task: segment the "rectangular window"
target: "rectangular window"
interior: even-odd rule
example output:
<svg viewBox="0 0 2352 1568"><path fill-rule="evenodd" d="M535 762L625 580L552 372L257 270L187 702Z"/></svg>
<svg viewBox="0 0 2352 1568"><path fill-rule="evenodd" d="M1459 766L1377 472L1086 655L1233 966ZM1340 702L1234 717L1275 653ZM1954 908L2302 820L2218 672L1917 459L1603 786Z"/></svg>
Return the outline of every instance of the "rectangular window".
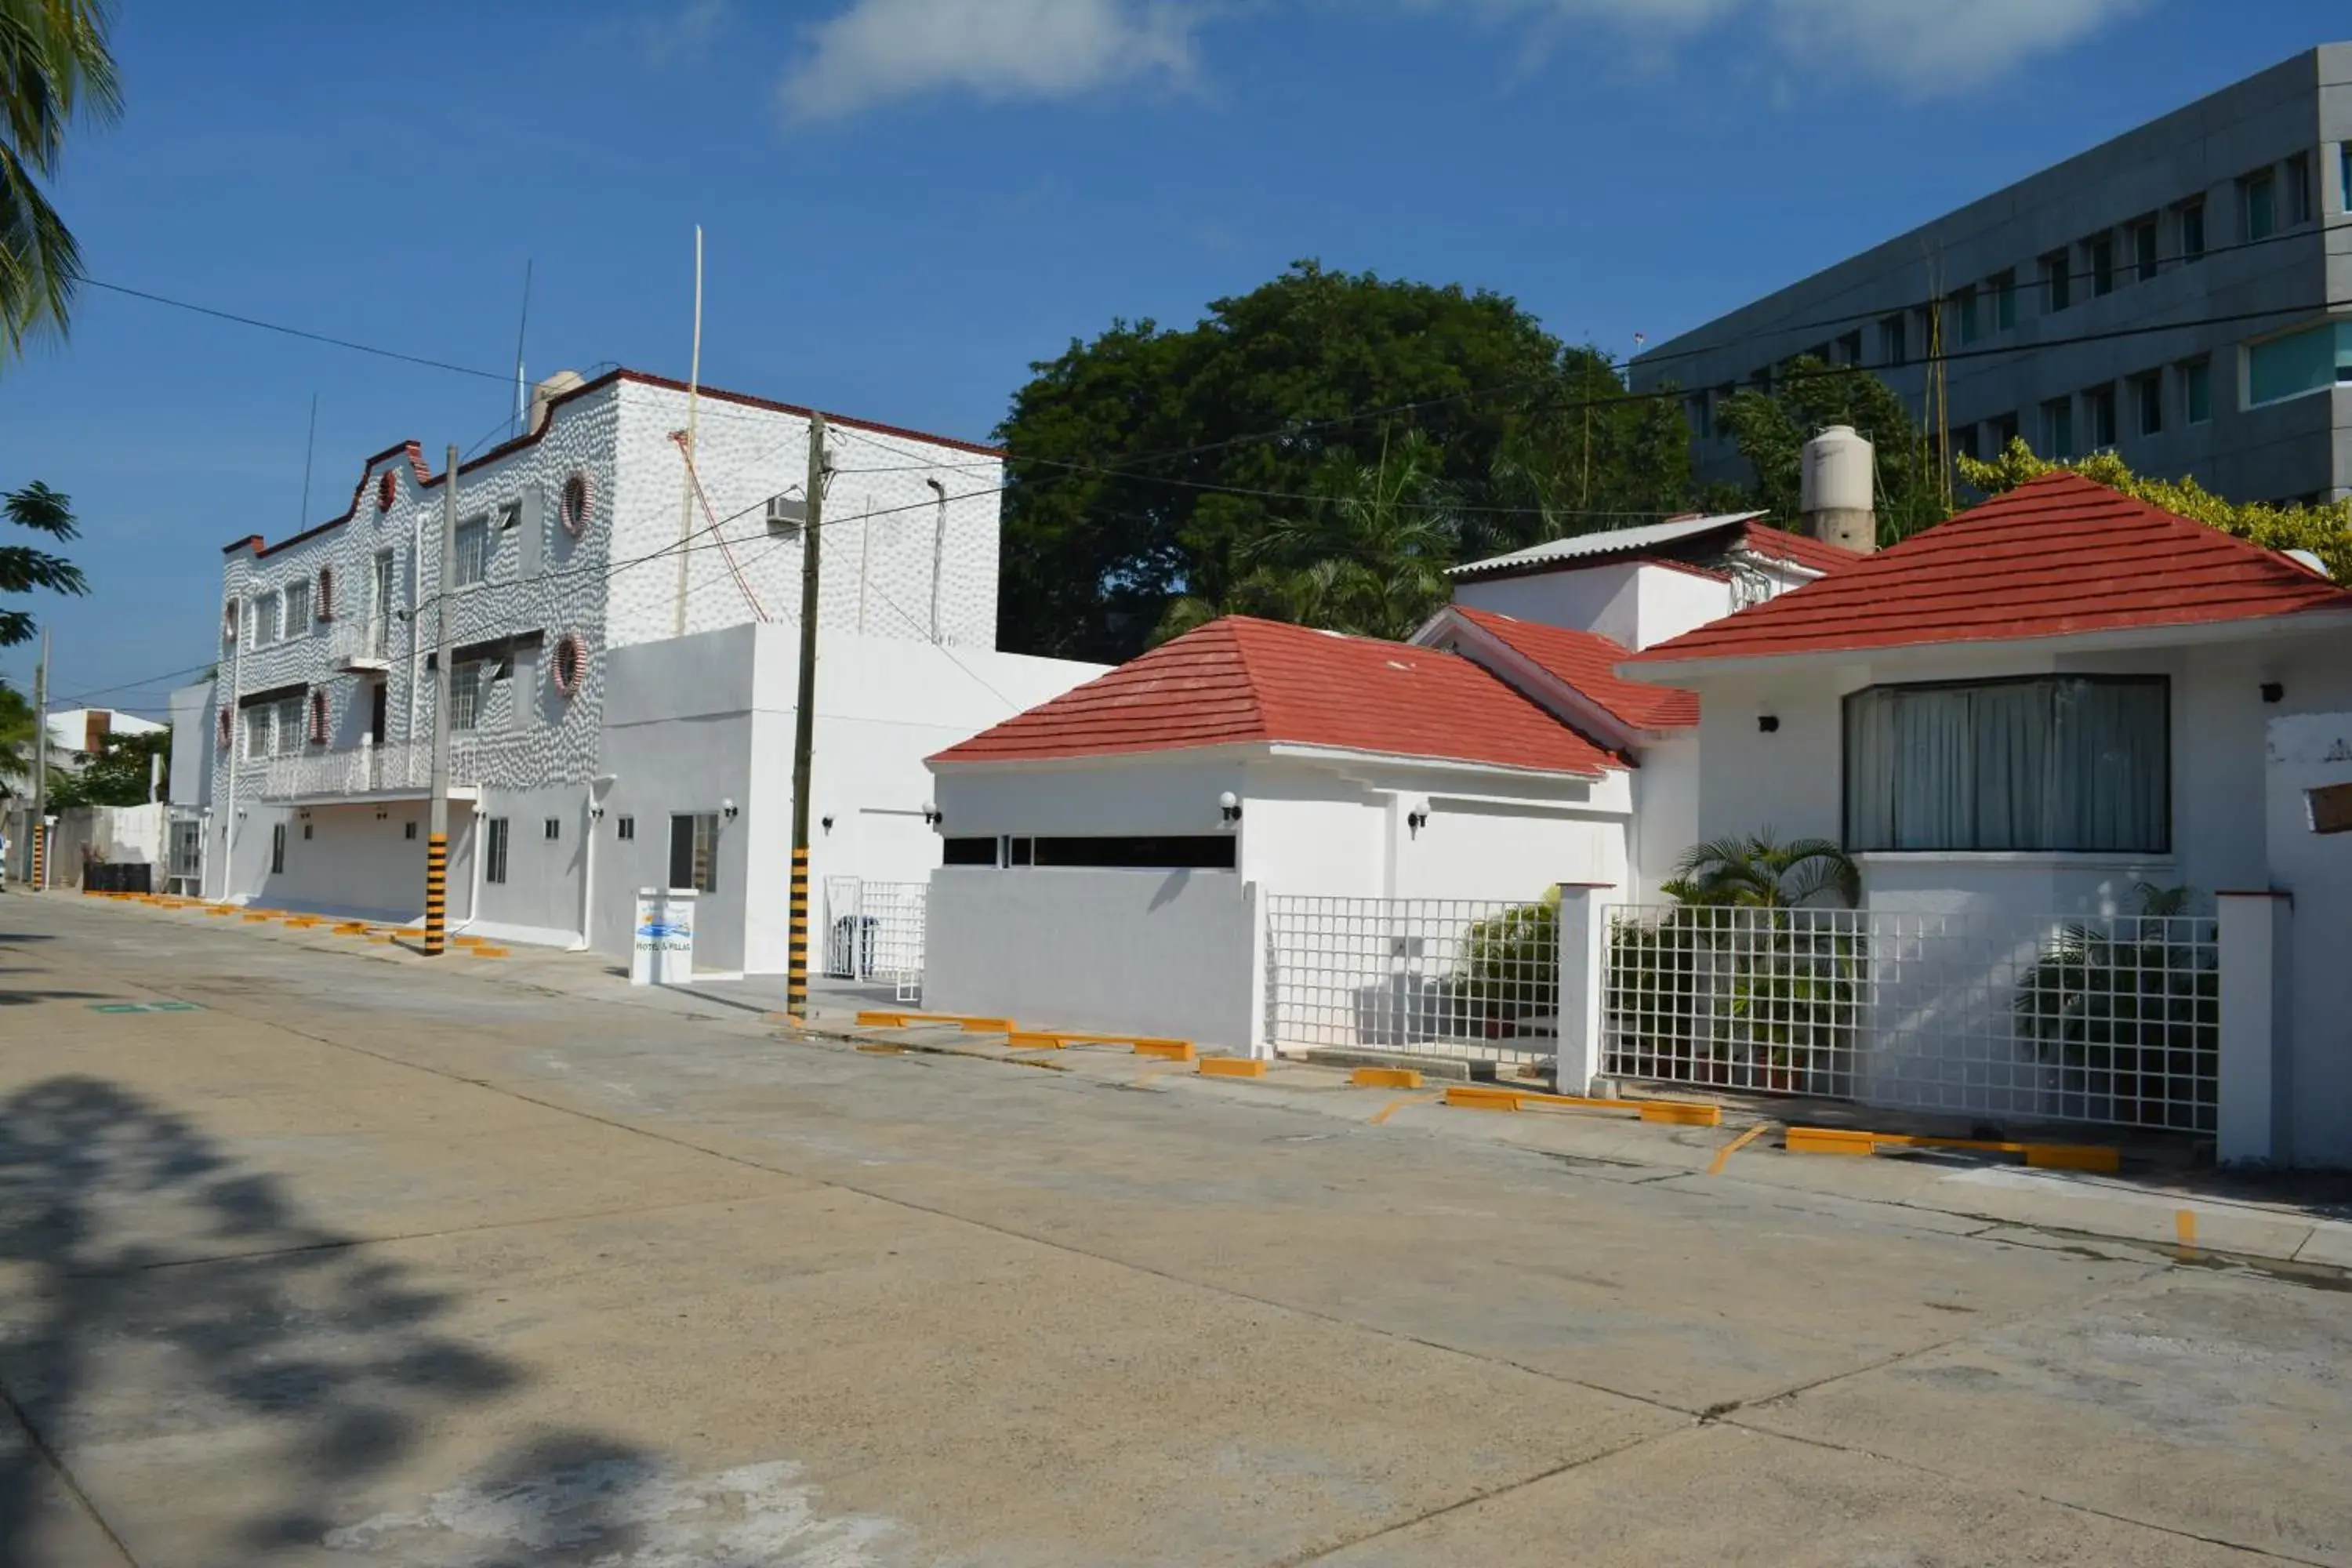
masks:
<svg viewBox="0 0 2352 1568"><path fill-rule="evenodd" d="M170 853L170 874L176 878L187 879L198 876L200 872L203 836L203 824L193 821L178 821L172 824L172 838Z"/></svg>
<svg viewBox="0 0 2352 1568"><path fill-rule="evenodd" d="M1029 867L1035 864L1035 839L1031 837L1008 837L1005 840L1005 864L1009 867Z"/></svg>
<svg viewBox="0 0 2352 1568"><path fill-rule="evenodd" d="M288 837L285 824L279 823L272 826L270 871L272 875L282 875L286 870Z"/></svg>
<svg viewBox="0 0 2352 1568"><path fill-rule="evenodd" d="M2112 383L2084 390L2083 394L2084 422L2092 450L2101 450L2115 447L2117 438L2117 415L2116 392Z"/></svg>
<svg viewBox="0 0 2352 1568"><path fill-rule="evenodd" d="M1959 341L1963 346L1976 342L1982 333L1978 292L1972 286L1959 290L1955 299L1954 307Z"/></svg>
<svg viewBox="0 0 2352 1568"><path fill-rule="evenodd" d="M1034 864L1041 868L1167 869L1214 868L1230 870L1235 867L1236 836L1229 834L1183 836L1036 837L1034 842Z"/></svg>
<svg viewBox="0 0 2352 1568"><path fill-rule="evenodd" d="M303 698L294 697L280 700L275 706L273 752L278 755L291 755L299 752L306 733Z"/></svg>
<svg viewBox="0 0 2352 1568"><path fill-rule="evenodd" d="M2164 427L2164 395L2163 379L2160 372L2147 372L2132 377L2134 426L2137 435L2144 437L2160 434Z"/></svg>
<svg viewBox="0 0 2352 1568"><path fill-rule="evenodd" d="M2021 422L2018 413L2011 412L1988 422L1992 436L1993 456L1998 458L2021 435Z"/></svg>
<svg viewBox="0 0 2352 1568"><path fill-rule="evenodd" d="M2143 282L2152 281L2158 273L2158 233L2157 220L2151 216L2130 225L2129 235L2132 265L2137 280Z"/></svg>
<svg viewBox="0 0 2352 1568"><path fill-rule="evenodd" d="M487 579L491 548L491 536L488 519L484 515L459 521L455 531L454 581L458 587L482 584Z"/></svg>
<svg viewBox="0 0 2352 1568"><path fill-rule="evenodd" d="M2104 297L2113 292L2116 286L2116 251L2112 236L2101 236L2087 242L2084 247L2086 265L2085 270L2089 273L2094 297Z"/></svg>
<svg viewBox="0 0 2352 1568"><path fill-rule="evenodd" d="M973 867L994 867L997 863L997 841L994 837L952 837L944 838L942 847L943 864L947 866Z"/></svg>
<svg viewBox="0 0 2352 1568"><path fill-rule="evenodd" d="M2068 309L2072 301L2072 282L2069 252L2061 250L2042 257L2038 264L2044 313L2056 313Z"/></svg>
<svg viewBox="0 0 2352 1568"><path fill-rule="evenodd" d="M1708 395L1703 392L1686 398L1686 416L1691 430L1695 437L1702 439L1710 438L1714 433Z"/></svg>
<svg viewBox="0 0 2352 1568"><path fill-rule="evenodd" d="M302 831L302 838L306 841L312 840L314 834L314 823L304 822Z"/></svg>
<svg viewBox="0 0 2352 1568"><path fill-rule="evenodd" d="M267 759L271 754L271 725L272 710L268 705L246 709L246 756L248 761Z"/></svg>
<svg viewBox="0 0 2352 1568"><path fill-rule="evenodd" d="M2320 325L2247 346L2247 403L2251 407L2344 384L2352 384L2352 321Z"/></svg>
<svg viewBox="0 0 2352 1568"><path fill-rule="evenodd" d="M2352 140L2339 144L2339 195L2341 210L2352 214Z"/></svg>
<svg viewBox="0 0 2352 1568"><path fill-rule="evenodd" d="M2239 180L2239 190L2242 237L2249 244L2272 237L2278 228L2278 192L2274 174L2268 169Z"/></svg>
<svg viewBox="0 0 2352 1568"><path fill-rule="evenodd" d="M2003 331L2013 329L2016 323L2016 276L2013 269L2006 269L1991 277L1988 286L1991 293L1993 302L1992 318L1995 330Z"/></svg>
<svg viewBox="0 0 2352 1568"><path fill-rule="evenodd" d="M1956 458L1962 457L1976 458L1981 457L1979 426L1972 422L1964 422L1951 427L1949 437L1952 456Z"/></svg>
<svg viewBox="0 0 2352 1568"><path fill-rule="evenodd" d="M1886 366L1900 366L1908 363L1908 349L1906 319L1901 313L1881 319L1878 325L1880 363Z"/></svg>
<svg viewBox="0 0 2352 1568"><path fill-rule="evenodd" d="M478 728L489 667L481 660L452 664L449 688L451 703L450 722L453 731L472 731Z"/></svg>
<svg viewBox="0 0 2352 1568"><path fill-rule="evenodd" d="M2045 402L2041 408L2041 455L2054 459L2069 459L2076 456L2072 398L2062 397Z"/></svg>
<svg viewBox="0 0 2352 1568"><path fill-rule="evenodd" d="M309 634L311 616L310 587L308 580L289 584L283 591L283 636L289 638L301 637Z"/></svg>
<svg viewBox="0 0 2352 1568"><path fill-rule="evenodd" d="M543 820L543 838L547 841L559 841L561 837L561 818L550 817Z"/></svg>
<svg viewBox="0 0 2352 1568"><path fill-rule="evenodd" d="M273 645L281 639L281 602L278 594L272 593L260 595L255 600L253 619L254 626L253 646L257 648Z"/></svg>
<svg viewBox="0 0 2352 1568"><path fill-rule="evenodd" d="M2287 159L2284 167L2284 225L2292 226L2310 222L2314 216L2314 196L2311 174L2311 158L2307 153L2297 153Z"/></svg>
<svg viewBox="0 0 2352 1568"><path fill-rule="evenodd" d="M404 823L404 840L412 841L416 839L418 833L418 826L415 821L412 820Z"/></svg>
<svg viewBox="0 0 2352 1568"><path fill-rule="evenodd" d="M1749 386L1759 394L1769 395L1773 383L1773 370L1768 364L1754 371L1749 377Z"/></svg>
<svg viewBox="0 0 2352 1568"><path fill-rule="evenodd" d="M2200 357L2181 363L2178 367L2180 386L2184 423L2192 426L2210 421L2210 363L2208 358Z"/></svg>
<svg viewBox="0 0 2352 1568"><path fill-rule="evenodd" d="M674 889L690 889L705 894L716 890L715 871L716 847L719 818L716 813L672 815L671 821L668 886Z"/></svg>
<svg viewBox="0 0 2352 1568"><path fill-rule="evenodd" d="M1985 682L1873 687L1844 699L1845 839L1850 851L2169 852L2168 685L2165 679L2058 676Z"/></svg>
<svg viewBox="0 0 2352 1568"><path fill-rule="evenodd" d="M2193 264L2204 256L2206 249L2205 205L2201 199L2183 204L2177 210L2178 232L2179 255L2184 264Z"/></svg>
<svg viewBox="0 0 2352 1568"><path fill-rule="evenodd" d="M507 883L510 829L509 819L502 817L488 818L483 877L486 883L503 884Z"/></svg>
<svg viewBox="0 0 2352 1568"><path fill-rule="evenodd" d="M626 841L634 840L635 834L635 823L633 816L624 816L616 819L615 832L617 839Z"/></svg>
<svg viewBox="0 0 2352 1568"><path fill-rule="evenodd" d="M1840 336L1836 343L1837 363L1848 366L1860 365L1863 362L1863 332L1858 327Z"/></svg>

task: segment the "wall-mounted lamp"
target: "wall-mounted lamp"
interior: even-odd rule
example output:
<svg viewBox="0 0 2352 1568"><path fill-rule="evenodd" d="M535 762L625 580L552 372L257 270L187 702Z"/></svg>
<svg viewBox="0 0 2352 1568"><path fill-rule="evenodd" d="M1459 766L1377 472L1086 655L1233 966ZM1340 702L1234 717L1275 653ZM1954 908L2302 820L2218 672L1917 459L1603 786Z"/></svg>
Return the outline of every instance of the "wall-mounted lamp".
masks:
<svg viewBox="0 0 2352 1568"><path fill-rule="evenodd" d="M922 809L922 816L927 826L937 827L943 822L943 814L935 803L927 803Z"/></svg>
<svg viewBox="0 0 2352 1568"><path fill-rule="evenodd" d="M1227 827L1239 824L1243 814L1241 802L1234 792L1226 791L1220 794L1218 801L1221 820Z"/></svg>
<svg viewBox="0 0 2352 1568"><path fill-rule="evenodd" d="M1405 817L1410 835L1417 840L1418 833L1428 825L1431 812L1430 802L1425 798L1422 798L1408 805Z"/></svg>
<svg viewBox="0 0 2352 1568"><path fill-rule="evenodd" d="M2261 684L2259 689L2262 701L2266 704L2276 704L2282 701L2284 697L2284 685L2276 681L2265 681Z"/></svg>
<svg viewBox="0 0 2352 1568"><path fill-rule="evenodd" d="M1776 733L1780 726L1780 721L1777 715L1759 715L1757 722L1759 731L1764 733Z"/></svg>
<svg viewBox="0 0 2352 1568"><path fill-rule="evenodd" d="M601 805L592 805L590 813L592 822L600 822L605 817L605 808Z"/></svg>
<svg viewBox="0 0 2352 1568"><path fill-rule="evenodd" d="M731 798L722 798L720 805L721 813L725 818L731 821L739 816L739 807L736 802Z"/></svg>
<svg viewBox="0 0 2352 1568"><path fill-rule="evenodd" d="M829 814L821 818L820 825L823 831L829 835L834 826L834 817Z"/></svg>

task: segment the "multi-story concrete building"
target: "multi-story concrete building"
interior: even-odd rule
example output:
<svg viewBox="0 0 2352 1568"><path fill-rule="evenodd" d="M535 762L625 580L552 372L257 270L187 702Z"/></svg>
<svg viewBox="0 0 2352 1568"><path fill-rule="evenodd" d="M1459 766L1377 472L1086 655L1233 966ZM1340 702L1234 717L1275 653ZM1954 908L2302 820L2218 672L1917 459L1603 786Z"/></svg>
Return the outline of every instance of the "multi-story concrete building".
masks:
<svg viewBox="0 0 2352 1568"><path fill-rule="evenodd" d="M1742 387L1768 386L1790 359L1806 353L1882 375L1917 410L1926 410L1931 346L1942 349L1953 448L1986 456L2018 435L2045 456L2069 457L2112 447L2139 471L2186 476L2236 500L2309 500L2352 495L2352 44L2320 46L1672 340L1633 362L1634 387L1683 386L1700 479L1739 479L1745 468L1714 416L1723 400Z"/></svg>
<svg viewBox="0 0 2352 1568"><path fill-rule="evenodd" d="M638 887L692 887L703 892L696 963L721 972L782 968L809 410L704 387L689 484L685 386L626 370L542 384L526 434L460 466L448 595L440 594L446 485L414 441L368 458L345 514L275 544L251 536L226 547L217 678L173 697L189 745L174 754L173 875L214 898L405 921L421 910L440 618L450 620L451 918L485 935L626 951ZM830 425L820 607L816 873L917 881L939 862L922 757L1095 674L1097 667L995 652L1001 457L986 447L839 417Z"/></svg>

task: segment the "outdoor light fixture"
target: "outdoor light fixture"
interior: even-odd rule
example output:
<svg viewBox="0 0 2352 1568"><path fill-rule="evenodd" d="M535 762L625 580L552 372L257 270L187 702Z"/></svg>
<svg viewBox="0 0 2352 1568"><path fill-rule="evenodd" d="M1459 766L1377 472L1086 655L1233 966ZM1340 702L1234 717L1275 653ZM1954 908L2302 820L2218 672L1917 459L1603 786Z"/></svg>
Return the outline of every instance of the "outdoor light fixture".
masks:
<svg viewBox="0 0 2352 1568"><path fill-rule="evenodd" d="M1428 825L1431 809L1429 801L1425 798L1421 798L1410 804L1407 808L1406 820L1410 834L1417 840L1418 832Z"/></svg>
<svg viewBox="0 0 2352 1568"><path fill-rule="evenodd" d="M601 805L592 805L591 811L591 821L602 821L605 816L605 810Z"/></svg>
<svg viewBox="0 0 2352 1568"><path fill-rule="evenodd" d="M731 798L722 798L720 805L722 815L729 820L734 820L739 815L739 807Z"/></svg>
<svg viewBox="0 0 2352 1568"><path fill-rule="evenodd" d="M1759 731L1765 733L1773 733L1779 731L1780 721L1778 716L1769 714L1759 716L1758 720Z"/></svg>
<svg viewBox="0 0 2352 1568"><path fill-rule="evenodd" d="M2259 689L2261 699L2264 704L2276 704L2282 701L2284 697L2284 685L2276 681L2266 681L2262 683Z"/></svg>
<svg viewBox="0 0 2352 1568"><path fill-rule="evenodd" d="M927 825L935 827L943 823L943 815L935 803L927 803L922 809L922 816Z"/></svg>
<svg viewBox="0 0 2352 1568"><path fill-rule="evenodd" d="M1238 824L1242 816L1242 805L1234 792L1226 791L1218 795L1218 803L1222 822L1229 826Z"/></svg>
<svg viewBox="0 0 2352 1568"><path fill-rule="evenodd" d="M834 826L834 818L830 814L821 817L821 826L823 831L829 835Z"/></svg>

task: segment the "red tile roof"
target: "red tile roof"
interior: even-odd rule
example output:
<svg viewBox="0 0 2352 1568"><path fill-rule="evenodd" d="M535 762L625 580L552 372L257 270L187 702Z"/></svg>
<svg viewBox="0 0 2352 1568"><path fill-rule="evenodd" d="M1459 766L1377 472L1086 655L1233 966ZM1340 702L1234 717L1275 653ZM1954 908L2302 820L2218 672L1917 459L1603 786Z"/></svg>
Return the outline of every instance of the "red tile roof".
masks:
<svg viewBox="0 0 2352 1568"><path fill-rule="evenodd" d="M935 763L1005 763L1144 752L1239 743L1278 742L1590 775L1622 763L1471 660L1451 653L1235 616L1214 621L936 755Z"/></svg>
<svg viewBox="0 0 2352 1568"><path fill-rule="evenodd" d="M1591 631L1570 629L1528 621L1457 604L1451 610L1633 729L1668 729L1696 725L1699 719L1699 695L1683 689L1630 681L1616 674L1616 667L1630 657L1630 650L1613 639Z"/></svg>
<svg viewBox="0 0 2352 1568"><path fill-rule="evenodd" d="M1752 519L1743 524L1739 544L1755 552L1775 557L1825 574L1848 569L1867 558L1842 546Z"/></svg>
<svg viewBox="0 0 2352 1568"><path fill-rule="evenodd" d="M2323 610L2352 611L2352 593L2273 552L2168 512L2070 472L2040 478L1819 581L1648 648L1625 661L1635 666L1724 658L1762 658L1889 647L2046 637L2116 628L2222 623Z"/></svg>

